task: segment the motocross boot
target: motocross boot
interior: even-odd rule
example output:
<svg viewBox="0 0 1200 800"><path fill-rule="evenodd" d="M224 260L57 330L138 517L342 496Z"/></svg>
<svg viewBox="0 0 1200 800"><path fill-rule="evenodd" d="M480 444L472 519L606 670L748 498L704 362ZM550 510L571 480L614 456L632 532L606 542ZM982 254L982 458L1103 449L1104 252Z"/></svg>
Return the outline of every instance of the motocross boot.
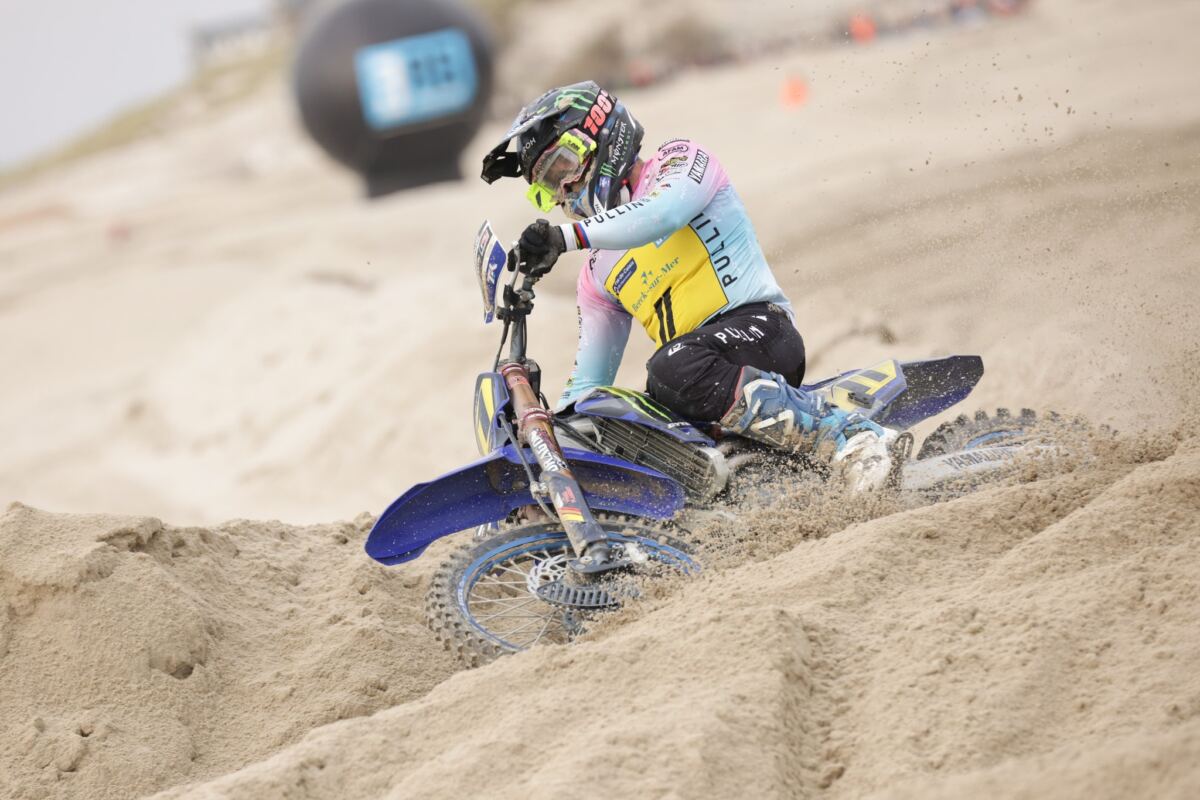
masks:
<svg viewBox="0 0 1200 800"><path fill-rule="evenodd" d="M784 451L811 454L831 465L849 487L857 491L881 488L888 479L892 466L889 447L898 435L857 413L847 412L831 404L823 395L793 387L779 374L745 366L740 373L733 404L720 421L726 429Z"/></svg>

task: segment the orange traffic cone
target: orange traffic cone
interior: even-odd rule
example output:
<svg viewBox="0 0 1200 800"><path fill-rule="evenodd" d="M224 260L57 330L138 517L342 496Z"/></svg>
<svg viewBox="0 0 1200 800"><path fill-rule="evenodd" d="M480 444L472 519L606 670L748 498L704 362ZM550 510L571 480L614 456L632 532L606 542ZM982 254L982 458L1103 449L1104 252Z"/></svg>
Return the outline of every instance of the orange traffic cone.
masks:
<svg viewBox="0 0 1200 800"><path fill-rule="evenodd" d="M863 43L868 42L874 39L877 31L875 22L869 15L863 12L857 12L850 18L848 26L848 31L851 38L858 43Z"/></svg>
<svg viewBox="0 0 1200 800"><path fill-rule="evenodd" d="M791 76L784 81L781 92L780 99L782 106L790 108L798 108L806 104L809 98L809 88L807 83L803 78L796 76Z"/></svg>

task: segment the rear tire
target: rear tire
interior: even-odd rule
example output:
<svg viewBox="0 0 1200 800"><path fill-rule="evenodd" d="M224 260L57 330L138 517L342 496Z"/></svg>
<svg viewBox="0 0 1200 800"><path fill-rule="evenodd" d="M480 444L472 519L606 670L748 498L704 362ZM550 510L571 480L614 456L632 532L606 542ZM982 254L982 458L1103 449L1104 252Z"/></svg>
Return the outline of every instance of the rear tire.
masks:
<svg viewBox="0 0 1200 800"><path fill-rule="evenodd" d="M992 416L982 410L977 411L973 418L961 413L956 419L943 423L925 439L917 456L918 460L1004 443L1009 444L1028 438L1039 424L1038 416L1032 409L1024 408L1015 416L1006 408L998 408ZM1056 420L1058 416L1052 413L1047 415L1047 420Z"/></svg>

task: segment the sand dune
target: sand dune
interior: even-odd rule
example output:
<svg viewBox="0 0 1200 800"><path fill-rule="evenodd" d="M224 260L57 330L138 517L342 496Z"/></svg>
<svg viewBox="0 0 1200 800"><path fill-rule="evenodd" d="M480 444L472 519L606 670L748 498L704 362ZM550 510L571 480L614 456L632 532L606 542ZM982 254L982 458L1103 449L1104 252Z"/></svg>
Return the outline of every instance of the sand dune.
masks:
<svg viewBox="0 0 1200 800"><path fill-rule="evenodd" d="M215 528L173 528L153 518L50 514L14 503L0 521L0 593L8 612L0 625L0 734L7 743L0 774L13 797L34 797L65 792L78 797L130 797L191 778L207 777L259 759L328 721L364 715L420 696L454 671L448 656L436 647L421 618L419 579L391 574L361 557L362 527L352 523L299 528L278 523L232 521Z"/></svg>
<svg viewBox="0 0 1200 800"><path fill-rule="evenodd" d="M1200 684L1191 665L1200 654L1192 628L1200 606L1195 576L1200 564L1200 452L1195 438L1161 437L1111 445L1100 463L861 523L743 566L719 570L569 648L544 648L458 675L417 619L425 567L401 575L364 562L354 546L362 531L353 524L304 528L238 521L213 529L172 529L152 519L54 515L15 505L3 518L3 590L9 609L0 674L12 748L4 766L16 796L118 797L251 766L165 797L552 796L579 784L598 794L804 796L825 789L832 796L1189 796L1200 784ZM788 523L752 517L761 537Z"/></svg>
<svg viewBox="0 0 1200 800"><path fill-rule="evenodd" d="M1193 578L1200 560L1200 451L1191 440L1166 460L1143 464L1124 462L877 519L758 563L712 576L596 641L527 653L448 680L420 701L321 729L272 759L203 786L168 794L180 797L555 796L579 784L602 796L803 796L827 789L831 796L963 796L962 791L992 796L1159 796L1154 787L1183 796L1200 785L1199 680L1192 669L1200 644L1190 632L1200 601ZM1091 770L1113 758L1124 766L1117 780L1102 780Z"/></svg>
<svg viewBox="0 0 1200 800"><path fill-rule="evenodd" d="M692 134L726 161L800 319L813 377L879 360L978 352L988 371L967 407L1056 408L1120 430L1089 443L1080 457L1029 469L1005 484L950 503L879 497L867 502L790 491L743 510L739 522L702 531L710 568L703 578L636 605L571 647L547 647L461 673L423 626L420 596L451 539L405 568L380 568L360 551L371 517L403 489L474 456L467 420L474 374L492 358L496 330L482 330L466 260L472 233L485 215L513 234L529 217L520 194L467 180L367 205L295 132L282 86L196 124L46 174L0 195L0 501L15 501L0 519L0 797L22 798L227 797L331 798L594 795L672 797L1192 797L1200 795L1200 637L1200 443L1193 377L1200 339L1200 109L1194 89L1200 6L1184 3L1041 2L1019 20L691 72L661 87L625 95L656 140ZM533 323L533 350L554 390L571 364L573 262L544 282ZM782 80L807 78L812 100L800 110L777 103ZM639 386L648 344L634 341L619 381ZM483 131L471 159L498 131Z"/></svg>

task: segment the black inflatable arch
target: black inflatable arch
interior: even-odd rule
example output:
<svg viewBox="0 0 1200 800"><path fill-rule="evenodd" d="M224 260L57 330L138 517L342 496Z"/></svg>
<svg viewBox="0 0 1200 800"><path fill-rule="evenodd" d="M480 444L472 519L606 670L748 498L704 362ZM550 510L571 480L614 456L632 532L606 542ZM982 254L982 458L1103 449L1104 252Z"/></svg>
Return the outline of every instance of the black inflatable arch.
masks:
<svg viewBox="0 0 1200 800"><path fill-rule="evenodd" d="M435 182L461 178L459 157L482 123L492 88L492 46L482 19L454 0L349 0L315 19L301 40L293 68L293 84L302 124L315 141L333 158L363 176L369 198Z"/></svg>

